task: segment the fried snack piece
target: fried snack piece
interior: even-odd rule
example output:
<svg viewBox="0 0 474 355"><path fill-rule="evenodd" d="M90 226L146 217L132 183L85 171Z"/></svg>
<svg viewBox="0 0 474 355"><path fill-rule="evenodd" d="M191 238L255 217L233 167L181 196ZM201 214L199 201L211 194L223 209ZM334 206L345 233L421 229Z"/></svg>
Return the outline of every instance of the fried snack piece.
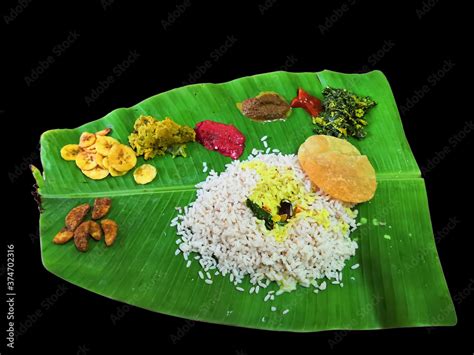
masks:
<svg viewBox="0 0 474 355"><path fill-rule="evenodd" d="M77 155L76 160L76 165L82 170L89 170L94 169L97 165L97 163L95 159L95 154L90 152L82 151Z"/></svg>
<svg viewBox="0 0 474 355"><path fill-rule="evenodd" d="M81 204L70 211L66 217L65 220L66 229L70 231L75 231L76 228L80 225L84 218L87 214L90 208L89 204Z"/></svg>
<svg viewBox="0 0 474 355"><path fill-rule="evenodd" d="M153 166L149 164L143 164L134 171L133 175L136 183L139 184L145 184L149 183L154 180L157 174L157 169Z"/></svg>
<svg viewBox="0 0 474 355"><path fill-rule="evenodd" d="M111 147L108 157L108 162L111 167L116 170L120 172L128 171L135 167L137 162L137 158L133 149L129 147L122 144L116 144Z"/></svg>
<svg viewBox="0 0 474 355"><path fill-rule="evenodd" d="M64 160L71 161L76 160L77 155L78 155L81 150L80 146L76 144L68 144L64 146L63 146L60 152L61 156Z"/></svg>
<svg viewBox="0 0 474 355"><path fill-rule="evenodd" d="M116 222L110 219L105 219L101 221L101 225L104 232L104 238L106 246L111 246L114 242L117 236L118 232L118 226Z"/></svg>
<svg viewBox="0 0 474 355"><path fill-rule="evenodd" d="M300 147L298 153L298 157L301 167L315 185L334 198L351 203L360 203L370 200L374 195L376 188L376 179L375 172L367 157L360 154L358 150L348 142L342 139L334 137L321 135L317 135L308 138Z"/></svg>
<svg viewBox="0 0 474 355"><path fill-rule="evenodd" d="M97 136L96 147L97 152L104 156L108 156L112 147L117 144L120 144L117 140L111 137L105 136Z"/></svg>
<svg viewBox="0 0 474 355"><path fill-rule="evenodd" d="M90 220L86 222L83 223L88 223L89 225L89 233L92 238L98 241L99 240L101 239L102 235L102 230L100 226L97 222Z"/></svg>
<svg viewBox="0 0 474 355"><path fill-rule="evenodd" d="M96 198L94 202L92 213L92 219L96 220L101 218L105 216L109 211L111 207L112 200L109 198Z"/></svg>
<svg viewBox="0 0 474 355"><path fill-rule="evenodd" d="M310 162L306 164L305 171L315 185L334 198L351 203L360 203L370 200L374 196L376 188L376 181L375 172L367 157L362 155L358 156L347 155L336 152L328 152L318 155L314 162Z"/></svg>
<svg viewBox="0 0 474 355"><path fill-rule="evenodd" d="M89 147L95 143L96 139L96 138L95 134L87 132L81 133L79 145L81 148L85 148Z"/></svg>
<svg viewBox="0 0 474 355"><path fill-rule="evenodd" d="M104 136L108 135L111 131L113 129L109 128L106 128L102 130L95 133L97 137L98 136Z"/></svg>
<svg viewBox="0 0 474 355"><path fill-rule="evenodd" d="M58 244L64 244L74 237L74 233L66 228L62 228L56 235L53 239L53 243Z"/></svg>
<svg viewBox="0 0 474 355"><path fill-rule="evenodd" d="M313 135L306 139L306 140L300 147L298 151L298 156L299 160L311 159L315 156L319 154L331 151L335 151L339 152L343 154L354 155L361 155L358 149L350 143L348 141L331 136L323 135Z"/></svg>
<svg viewBox="0 0 474 355"><path fill-rule="evenodd" d="M74 232L74 242L77 249L82 252L86 252L88 249L88 242L90 226L90 221L86 221L86 222L81 223Z"/></svg>
<svg viewBox="0 0 474 355"><path fill-rule="evenodd" d="M95 168L88 170L81 170L83 174L90 178L91 179L95 180L99 180L103 179L109 175L109 171L106 169L99 167L101 166L96 166Z"/></svg>

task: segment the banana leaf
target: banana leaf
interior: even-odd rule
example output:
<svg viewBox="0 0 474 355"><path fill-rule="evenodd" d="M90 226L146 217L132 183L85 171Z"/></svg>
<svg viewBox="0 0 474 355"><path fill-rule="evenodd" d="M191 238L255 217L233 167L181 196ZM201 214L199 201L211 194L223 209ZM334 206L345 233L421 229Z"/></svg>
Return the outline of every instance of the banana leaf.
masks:
<svg viewBox="0 0 474 355"><path fill-rule="evenodd" d="M41 137L41 157L43 172L34 171L42 203L40 222L42 260L46 269L64 280L106 297L153 311L194 320L245 327L282 331L308 332L335 329L372 329L423 326L447 326L456 324L456 315L438 256L431 224L425 185L404 133L397 107L388 82L380 70L364 74L345 74L329 71L314 73L290 73L281 71L247 77L220 84L199 84L182 87L154 96L130 108L120 108L100 119L74 129L47 130ZM268 145L285 153L295 153L302 142L313 133L311 119L302 109L295 109L287 120L264 124L246 119L237 110L235 104L262 91L276 91L289 101L294 97L298 86L318 97L325 86L345 88L358 94L371 96L378 104L367 114L368 138L353 142L371 161L376 171L378 188L374 199L358 206L359 215L369 221L351 235L359 242L359 249L343 271L344 287L329 284L326 290L315 294L311 288L299 287L296 291L279 296L272 302L264 302L265 293L249 294L250 282L246 279L242 286L247 292L237 292L227 278L216 276L212 285L207 285L198 277L199 265L196 261L188 269L182 255L175 256L177 235L170 222L176 215L175 206L185 206L195 199L195 184L205 179L206 175L202 170L203 162L216 171L222 171L230 159L206 149L197 143L188 144L188 158L159 157L147 162L157 166L159 178L149 185L136 185L130 172L126 176L94 181L84 176L74 163L62 160L59 152L63 145L77 142L83 131L94 132L110 126L113 136L125 144L137 117L143 114L161 118L168 116L178 123L192 126L205 119L233 124L247 136L244 160L253 148L262 149L261 136L268 135ZM113 197L113 205L109 217L119 222L120 230L116 244L107 249L102 243L91 243L88 253L78 253L72 243L61 246L52 243L52 238L64 226L64 217L71 208L85 202L92 203L97 196ZM270 290L277 290L277 285L270 285ZM384 223L371 223L375 219ZM355 263L361 267L351 269Z"/></svg>

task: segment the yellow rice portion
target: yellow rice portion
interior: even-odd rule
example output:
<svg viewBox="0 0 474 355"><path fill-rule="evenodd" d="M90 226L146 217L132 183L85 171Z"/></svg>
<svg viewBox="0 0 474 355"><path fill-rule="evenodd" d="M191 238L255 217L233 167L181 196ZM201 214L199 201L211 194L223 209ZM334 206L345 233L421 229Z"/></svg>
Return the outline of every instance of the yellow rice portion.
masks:
<svg viewBox="0 0 474 355"><path fill-rule="evenodd" d="M315 201L317 197L316 193L307 191L302 183L296 179L293 169L289 168L282 173L279 168L265 164L263 161L253 160L241 164L242 169L254 169L260 178L251 194L248 198L255 203L270 212L273 217L274 222L279 222L278 208L282 200L290 200L294 207L298 207L298 211L292 218L288 219L288 223L284 225L275 224L273 230L267 230L264 226L264 221L257 221L262 228L262 231L267 235L273 236L277 241L282 242L286 239L288 230L300 219L311 218L328 231L331 225L329 218L330 214L328 210L324 209L317 211L311 209L311 205ZM348 230L350 226L346 223L342 222L335 227L344 232Z"/></svg>

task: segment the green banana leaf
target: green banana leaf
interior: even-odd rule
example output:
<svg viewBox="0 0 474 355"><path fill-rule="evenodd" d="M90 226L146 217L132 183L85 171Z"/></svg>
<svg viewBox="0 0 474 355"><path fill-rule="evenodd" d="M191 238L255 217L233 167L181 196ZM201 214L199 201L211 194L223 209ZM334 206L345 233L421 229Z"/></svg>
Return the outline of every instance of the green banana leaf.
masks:
<svg viewBox="0 0 474 355"><path fill-rule="evenodd" d="M398 327L455 325L456 316L437 253L430 218L424 181L404 134L402 125L394 98L385 76L379 71L362 74L344 74L328 71L313 73L289 73L280 71L243 78L220 84L198 84L175 89L152 97L130 108L117 109L104 117L75 129L62 129L45 132L41 138L41 158L44 172L34 171L42 202L40 221L42 259L45 268L62 279L101 295L149 310L190 319L215 323L272 330L304 332L338 329L373 329ZM264 124L246 119L237 110L235 104L262 91L276 91L290 101L300 86L318 97L325 86L345 88L358 94L371 96L379 104L366 115L369 122L367 139L352 142L370 159L376 170L378 189L373 200L358 206L361 216L369 221L352 234L359 244L359 249L343 272L344 287L330 284L325 291L315 294L312 289L299 287L296 291L279 296L272 302L264 302L265 292L249 295L250 282L246 279L242 286L247 292L237 292L227 278L216 276L212 285L207 285L198 277L199 265L195 261L188 269L182 255L175 256L177 235L169 223L176 215L175 206L184 206L195 199L195 184L205 179L207 173L202 172L203 162L219 173L230 160L195 143L188 145L188 158L159 157L150 162L157 167L159 178L147 185L135 185L131 172L125 176L94 181L84 176L74 163L62 160L59 152L63 145L78 142L81 132L112 128L112 136L125 143L137 117L144 114L160 118L169 116L178 123L193 126L198 122L207 119L233 124L248 137L242 160L255 148L263 149L260 137L267 135L269 145L285 153L295 153L302 142L313 133L311 119L302 109L295 109L288 120ZM64 217L72 207L85 202L92 203L97 196L113 197L113 207L108 216L119 223L120 231L116 244L108 249L101 243L91 242L89 253L78 253L72 242L61 247L52 243L52 238L64 226ZM374 225L373 218L386 223ZM353 264L360 264L359 268L351 269ZM276 312L271 311L271 306L278 307Z"/></svg>

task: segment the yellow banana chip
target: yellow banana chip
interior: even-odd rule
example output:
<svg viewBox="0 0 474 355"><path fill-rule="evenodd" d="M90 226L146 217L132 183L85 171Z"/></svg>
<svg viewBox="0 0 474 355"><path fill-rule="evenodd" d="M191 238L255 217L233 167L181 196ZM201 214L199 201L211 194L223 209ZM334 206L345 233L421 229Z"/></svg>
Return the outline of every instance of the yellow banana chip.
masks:
<svg viewBox="0 0 474 355"><path fill-rule="evenodd" d="M154 180L157 174L157 169L153 166L149 164L143 164L134 171L133 175L136 183L139 184L147 184Z"/></svg>
<svg viewBox="0 0 474 355"><path fill-rule="evenodd" d="M112 147L108 156L108 162L111 167L116 170L122 172L126 172L136 166L137 160L135 153L130 147L120 144L116 144L112 146Z"/></svg>
<svg viewBox="0 0 474 355"><path fill-rule="evenodd" d="M113 167L109 166L108 168L108 172L109 170L111 176L113 177L117 177L125 175L128 171L123 171L123 172L115 170Z"/></svg>
<svg viewBox="0 0 474 355"><path fill-rule="evenodd" d="M82 148L84 151L94 154L97 152L96 147L96 143L95 143L90 146L86 148Z"/></svg>
<svg viewBox="0 0 474 355"><path fill-rule="evenodd" d="M131 148L120 143L117 139L107 136L111 132L111 128L106 128L95 133L85 132L81 134L79 144L69 144L62 147L60 152L62 159L70 161L74 161L81 171L88 177L92 179L99 180L104 178L110 175L114 177L122 176L135 167L137 160L135 153Z"/></svg>
<svg viewBox="0 0 474 355"><path fill-rule="evenodd" d="M63 146L60 152L61 156L64 160L71 161L76 160L77 155L78 155L81 150L80 146L76 144L70 144Z"/></svg>
<svg viewBox="0 0 474 355"><path fill-rule="evenodd" d="M106 169L96 166L96 167L90 170L82 170L83 174L90 178L95 180L99 180L103 179L109 175L109 171Z"/></svg>
<svg viewBox="0 0 474 355"><path fill-rule="evenodd" d="M95 154L93 154L88 152L83 151L79 152L76 158L76 164L82 171L94 169L97 165L97 163L95 159Z"/></svg>
<svg viewBox="0 0 474 355"><path fill-rule="evenodd" d="M95 134L87 132L85 132L81 134L79 143L80 147L85 148L86 148L94 144L96 140L96 138Z"/></svg>
<svg viewBox="0 0 474 355"><path fill-rule="evenodd" d="M103 162L104 156L98 153L95 153L94 158L97 163L98 166L102 168L105 168L103 164Z"/></svg>
<svg viewBox="0 0 474 355"><path fill-rule="evenodd" d="M108 156L112 147L116 144L120 144L117 140L111 137L105 136L97 136L96 144L95 144L97 152L104 156Z"/></svg>

